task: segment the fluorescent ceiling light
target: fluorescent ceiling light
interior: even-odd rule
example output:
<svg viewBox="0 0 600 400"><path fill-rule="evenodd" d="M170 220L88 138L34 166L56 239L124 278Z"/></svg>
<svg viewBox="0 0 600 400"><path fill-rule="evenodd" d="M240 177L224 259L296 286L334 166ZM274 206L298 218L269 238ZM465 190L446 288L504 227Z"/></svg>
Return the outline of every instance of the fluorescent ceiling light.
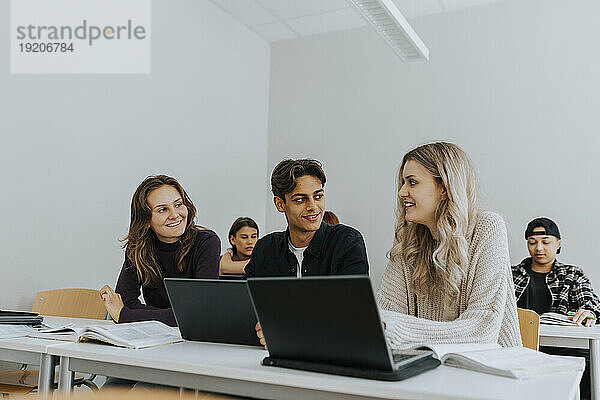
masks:
<svg viewBox="0 0 600 400"><path fill-rule="evenodd" d="M429 50L398 9L392 0L347 0L375 29L385 40L399 57L404 61L429 60Z"/></svg>

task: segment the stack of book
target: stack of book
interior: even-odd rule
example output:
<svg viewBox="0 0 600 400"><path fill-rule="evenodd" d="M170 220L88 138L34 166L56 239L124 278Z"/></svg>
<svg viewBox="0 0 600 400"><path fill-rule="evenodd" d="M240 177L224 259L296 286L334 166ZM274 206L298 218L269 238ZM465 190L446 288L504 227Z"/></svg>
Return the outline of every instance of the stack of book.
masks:
<svg viewBox="0 0 600 400"><path fill-rule="evenodd" d="M16 324L35 325L39 325L43 321L43 317L37 313L33 312L18 311L6 310L0 310L0 324Z"/></svg>
<svg viewBox="0 0 600 400"><path fill-rule="evenodd" d="M42 322L43 317L36 313L32 312L5 310L0 310L0 339L26 336L37 331L32 326L38 325Z"/></svg>

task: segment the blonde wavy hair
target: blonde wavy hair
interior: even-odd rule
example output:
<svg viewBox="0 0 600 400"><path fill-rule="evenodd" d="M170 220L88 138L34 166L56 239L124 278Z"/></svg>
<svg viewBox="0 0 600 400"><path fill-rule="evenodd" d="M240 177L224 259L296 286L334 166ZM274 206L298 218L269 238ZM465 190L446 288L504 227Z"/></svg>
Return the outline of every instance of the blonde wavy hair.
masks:
<svg viewBox="0 0 600 400"><path fill-rule="evenodd" d="M403 158L398 175L398 189L404 184L403 175L404 166L410 160L416 161L428 170L445 190L447 195L438 204L435 215L438 237L436 241L426 226L406 221L404 204L401 199L397 199L395 239L389 254L390 259L395 262L404 261L412 272L411 280L414 292L432 296L437 292L441 292L446 304L452 304L458 297L460 284L465 274L465 269L468 264L468 248L479 211L479 192L477 178L469 158L461 148L454 144L446 142L435 142L420 146L408 152Z"/></svg>

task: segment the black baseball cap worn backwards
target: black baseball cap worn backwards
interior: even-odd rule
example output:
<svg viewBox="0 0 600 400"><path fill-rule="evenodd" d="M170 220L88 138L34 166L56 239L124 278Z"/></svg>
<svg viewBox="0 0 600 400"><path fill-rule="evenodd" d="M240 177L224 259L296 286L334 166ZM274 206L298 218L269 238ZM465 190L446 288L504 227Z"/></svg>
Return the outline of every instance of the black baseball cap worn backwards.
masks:
<svg viewBox="0 0 600 400"><path fill-rule="evenodd" d="M536 218L529 222L525 231L525 240L532 236L539 235L544 235L553 236L560 240L561 238L558 226L551 219L544 217ZM534 232L532 231L536 228L541 228L540 227L544 228L544 232L540 231ZM556 251L560 254L560 248Z"/></svg>

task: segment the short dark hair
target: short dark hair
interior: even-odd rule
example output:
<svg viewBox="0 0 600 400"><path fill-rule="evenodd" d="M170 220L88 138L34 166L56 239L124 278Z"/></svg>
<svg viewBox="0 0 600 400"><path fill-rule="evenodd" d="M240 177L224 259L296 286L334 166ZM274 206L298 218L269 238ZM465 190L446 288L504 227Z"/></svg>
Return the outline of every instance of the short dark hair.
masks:
<svg viewBox="0 0 600 400"><path fill-rule="evenodd" d="M282 199L285 201L285 194L291 193L296 188L296 180L300 177L308 175L313 176L320 180L321 183L324 187L326 180L325 174L322 168L322 164L317 160L311 159L284 159L274 168L271 177L271 187L273 195Z"/></svg>

